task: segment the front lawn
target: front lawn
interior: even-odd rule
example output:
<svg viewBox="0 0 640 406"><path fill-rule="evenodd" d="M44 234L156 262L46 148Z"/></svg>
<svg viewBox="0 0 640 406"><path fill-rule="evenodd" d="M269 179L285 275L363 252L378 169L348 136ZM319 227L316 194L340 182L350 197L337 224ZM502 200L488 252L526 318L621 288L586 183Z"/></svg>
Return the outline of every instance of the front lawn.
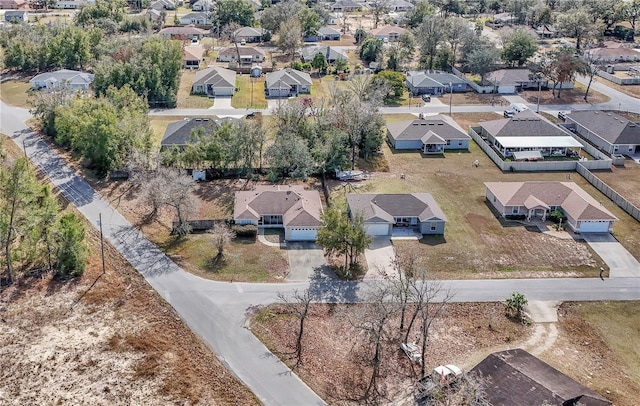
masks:
<svg viewBox="0 0 640 406"><path fill-rule="evenodd" d="M576 82L573 89L562 89L560 93L560 98L553 95L551 90L542 90L540 93L540 105L569 104L593 104L604 103L610 101L609 97L591 88L588 97L588 102L585 102L584 97L586 86L578 82ZM519 93L528 103L537 103L538 99L538 90L527 90Z"/></svg>
<svg viewBox="0 0 640 406"><path fill-rule="evenodd" d="M210 98L205 95L191 94L191 91L193 83L197 70L189 70L183 69L181 73L179 87L177 95L177 108L196 109L207 109L213 106L214 102L212 98Z"/></svg>
<svg viewBox="0 0 640 406"><path fill-rule="evenodd" d="M0 99L7 104L18 107L27 108L31 107L27 101L28 96L28 92L31 87L31 83L26 79L8 80L0 83Z"/></svg>
<svg viewBox="0 0 640 406"><path fill-rule="evenodd" d="M236 86L239 90L234 95L231 101L232 106L235 108L248 108L263 109L267 108L267 103L264 92L265 84L265 79L264 75L259 78L251 78L250 75L243 75L236 75Z"/></svg>

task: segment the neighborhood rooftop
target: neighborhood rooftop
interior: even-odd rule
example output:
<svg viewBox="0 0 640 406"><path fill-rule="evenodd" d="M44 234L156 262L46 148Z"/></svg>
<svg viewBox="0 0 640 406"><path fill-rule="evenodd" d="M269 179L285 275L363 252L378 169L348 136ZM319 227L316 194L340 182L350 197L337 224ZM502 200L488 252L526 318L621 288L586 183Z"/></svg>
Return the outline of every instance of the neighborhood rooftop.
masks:
<svg viewBox="0 0 640 406"><path fill-rule="evenodd" d="M587 129L608 142L612 144L640 144L640 125L614 113L607 113L600 111L573 111L568 116L571 120Z"/></svg>
<svg viewBox="0 0 640 406"><path fill-rule="evenodd" d="M362 215L365 221L377 219L394 222L394 217L416 217L421 221L435 219L447 221L445 215L435 201L432 195L428 193L398 194L363 194L349 193L347 196L348 205L351 212L357 215Z"/></svg>
<svg viewBox="0 0 640 406"><path fill-rule="evenodd" d="M306 190L301 186L275 185L271 186L261 185L252 190L235 192L234 218L258 220L261 216L270 215L283 215L282 224L286 226L319 226L321 222L322 205L317 190Z"/></svg>

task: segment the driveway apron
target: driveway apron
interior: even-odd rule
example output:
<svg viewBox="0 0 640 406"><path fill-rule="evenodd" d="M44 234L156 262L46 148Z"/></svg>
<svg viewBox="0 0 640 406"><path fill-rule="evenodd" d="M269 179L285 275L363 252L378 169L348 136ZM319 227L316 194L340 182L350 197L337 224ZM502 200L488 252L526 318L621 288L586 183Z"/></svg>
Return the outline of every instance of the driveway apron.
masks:
<svg viewBox="0 0 640 406"><path fill-rule="evenodd" d="M597 234L586 233L581 235L589 245L602 259L606 263L610 270L609 278L624 277L640 277L640 263L617 241L613 235L607 233Z"/></svg>
<svg viewBox="0 0 640 406"><path fill-rule="evenodd" d="M368 249L365 250L365 256L369 270L365 276L365 279L379 279L387 275L393 275L394 269L393 263L395 260L395 253L393 249L392 243L389 237L385 236L386 237L372 237L372 241Z"/></svg>

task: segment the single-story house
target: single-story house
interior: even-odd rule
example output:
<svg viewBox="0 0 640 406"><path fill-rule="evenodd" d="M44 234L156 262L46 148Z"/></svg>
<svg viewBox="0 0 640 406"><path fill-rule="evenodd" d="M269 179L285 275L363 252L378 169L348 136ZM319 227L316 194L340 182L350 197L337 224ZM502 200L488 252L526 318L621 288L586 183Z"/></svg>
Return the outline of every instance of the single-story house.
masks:
<svg viewBox="0 0 640 406"><path fill-rule="evenodd" d="M155 23L159 23L163 22L164 18L162 10L158 10L151 8L150 8L146 10L146 14L151 21Z"/></svg>
<svg viewBox="0 0 640 406"><path fill-rule="evenodd" d="M399 194L367 194L347 193L348 212L351 218L359 215L363 217L365 232L371 236L392 236L397 229L405 230L408 228L413 229L421 234L432 234L443 235L447 218L435 201L431 194L427 193Z"/></svg>
<svg viewBox="0 0 640 406"><path fill-rule="evenodd" d="M87 90L94 79L94 75L89 73L73 70L63 69L58 71L42 73L33 77L30 81L33 89L40 89L44 88L49 89L53 89L63 87L67 87L71 89L76 89Z"/></svg>
<svg viewBox="0 0 640 406"><path fill-rule="evenodd" d="M325 55L326 62L330 64L335 63L337 59L348 60L348 56L341 50L334 47L328 46L308 46L302 48L301 53L301 58L303 62L311 62L318 53Z"/></svg>
<svg viewBox="0 0 640 406"><path fill-rule="evenodd" d="M565 116L565 123L569 125L573 124L576 133L597 147L609 154L636 154L640 153L640 125L614 113L608 113L600 111L573 111Z"/></svg>
<svg viewBox="0 0 640 406"><path fill-rule="evenodd" d="M241 43L243 40L247 43L258 43L262 41L262 37L266 34L266 30L262 28L246 27L242 27L234 32L235 42Z"/></svg>
<svg viewBox="0 0 640 406"><path fill-rule="evenodd" d="M502 216L513 215L525 215L527 220L538 219L544 221L549 213L560 208L567 218L566 224L576 233L610 233L617 218L599 202L573 182L537 181L529 181L527 182L485 182L486 190L486 199Z"/></svg>
<svg viewBox="0 0 640 406"><path fill-rule="evenodd" d="M455 75L450 73L442 72L414 71L408 71L406 79L406 85L408 90L414 95L421 95L425 94L434 95L440 95L451 92L466 92L468 87L467 82Z"/></svg>
<svg viewBox="0 0 640 406"><path fill-rule="evenodd" d="M340 31L330 27L324 26L325 27L320 27L317 31L315 35L312 35L304 37L304 42L308 42L331 41L339 41L341 36Z"/></svg>
<svg viewBox="0 0 640 406"><path fill-rule="evenodd" d="M6 11L4 14L4 21L9 22L15 23L19 23L28 22L28 12L25 10L9 10L11 11Z"/></svg>
<svg viewBox="0 0 640 406"><path fill-rule="evenodd" d="M335 12L347 12L362 11L362 5L352 0L338 0L330 6L330 11Z"/></svg>
<svg viewBox="0 0 640 406"><path fill-rule="evenodd" d="M584 52L584 55L600 63L632 62L636 62L640 61L640 52L638 52L634 49L625 47L603 47L601 48L595 48L589 49Z"/></svg>
<svg viewBox="0 0 640 406"><path fill-rule="evenodd" d="M505 25L509 25L513 24L517 22L517 17L516 17L512 14L514 13L507 12L503 13L495 14L493 18L494 24L495 22L499 22Z"/></svg>
<svg viewBox="0 0 640 406"><path fill-rule="evenodd" d="M152 2L150 6L150 8L160 11L165 10L175 10L176 6L174 1L170 0L157 0L153 2Z"/></svg>
<svg viewBox="0 0 640 406"><path fill-rule="evenodd" d="M532 160L542 159L546 156L564 156L575 154L575 149L580 149L584 146L572 136L570 132L530 110L524 110L509 118L487 121L479 123L480 131L479 135L485 139L498 152L505 158Z"/></svg>
<svg viewBox="0 0 640 406"><path fill-rule="evenodd" d="M285 97L294 96L301 93L311 93L312 80L308 73L289 68L281 70L272 72L266 74L265 93L268 97Z"/></svg>
<svg viewBox="0 0 640 406"><path fill-rule="evenodd" d="M54 8L61 9L79 9L84 5L89 4L91 4L83 0L58 0L55 4Z"/></svg>
<svg viewBox="0 0 640 406"><path fill-rule="evenodd" d="M213 2L210 0L198 0L191 4L192 11L210 11L213 7Z"/></svg>
<svg viewBox="0 0 640 406"><path fill-rule="evenodd" d="M167 27L160 30L158 33L166 38L183 40L191 38L192 39L201 39L209 33L209 31L192 26L174 26L170 27Z"/></svg>
<svg viewBox="0 0 640 406"><path fill-rule="evenodd" d="M193 12L184 15L180 17L180 24L185 25L201 25L199 26L207 25L211 25L211 20L206 12Z"/></svg>
<svg viewBox="0 0 640 406"><path fill-rule="evenodd" d="M0 9L15 10L21 9L27 7L27 1L25 0L0 0Z"/></svg>
<svg viewBox="0 0 640 406"><path fill-rule="evenodd" d="M536 28L535 28L534 32L542 39L549 38L553 38L557 37L558 33L557 29L551 25L543 24Z"/></svg>
<svg viewBox="0 0 640 406"><path fill-rule="evenodd" d="M204 59L204 53L205 51L203 47L199 45L191 45L183 48L183 67L186 69L199 69L201 64Z"/></svg>
<svg viewBox="0 0 640 406"><path fill-rule="evenodd" d="M231 70L220 67L211 67L198 71L195 76L192 86L192 93L197 94L206 94L210 97L225 96L233 96L235 90L236 76L236 72Z"/></svg>
<svg viewBox="0 0 640 406"><path fill-rule="evenodd" d="M219 52L217 60L220 62L229 62L230 65L237 65L238 52L240 56L240 66L245 66L257 63L264 62L265 56L263 52L256 48L252 47L237 47L233 46L224 49Z"/></svg>
<svg viewBox="0 0 640 406"><path fill-rule="evenodd" d="M219 127L224 120L239 120L227 118L214 120L209 118L187 118L182 120L169 123L161 141L161 151L174 147L182 149L187 145L193 143L192 133L198 129L202 129L205 136L211 136Z"/></svg>
<svg viewBox="0 0 640 406"><path fill-rule="evenodd" d="M457 149L455 150L468 149L470 137L451 119L442 115L428 116L419 119L387 124L387 139L389 143L394 149L403 150L419 150L424 154L443 154L445 150Z"/></svg>
<svg viewBox="0 0 640 406"><path fill-rule="evenodd" d="M514 94L523 89L538 89L538 84L540 81L540 87L545 90L548 86L548 79L543 79L537 80L533 77L533 73L528 69L500 69L486 74L483 85L493 86L498 94ZM563 89L574 87L572 82L562 84Z"/></svg>
<svg viewBox="0 0 640 406"><path fill-rule="evenodd" d="M586 406L611 406L612 402L522 349L513 349L490 354L469 372L487 378L487 385L484 390L485 398L490 405L498 406L507 405L538 405L561 406L581 405Z"/></svg>
<svg viewBox="0 0 640 406"><path fill-rule="evenodd" d="M396 26L387 25L387 26L380 27L371 31L371 34L377 38L386 42L395 42L399 40L401 36L405 33L405 29L400 27Z"/></svg>
<svg viewBox="0 0 640 406"><path fill-rule="evenodd" d="M253 224L260 228L284 228L286 241L316 241L317 232L321 225L322 205L318 191L314 190L306 190L300 186L278 185L269 186L256 186L254 190L235 192L235 201L233 218L236 224Z"/></svg>
<svg viewBox="0 0 640 406"><path fill-rule="evenodd" d="M415 5L405 0L390 0L387 4L387 6L390 11L401 12L409 12L414 10L415 9Z"/></svg>

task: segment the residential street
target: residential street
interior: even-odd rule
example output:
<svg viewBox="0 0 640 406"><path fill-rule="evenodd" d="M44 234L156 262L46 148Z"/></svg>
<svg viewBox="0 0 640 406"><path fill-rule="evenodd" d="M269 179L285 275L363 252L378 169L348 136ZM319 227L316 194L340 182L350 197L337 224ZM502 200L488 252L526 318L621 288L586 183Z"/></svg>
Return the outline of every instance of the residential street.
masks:
<svg viewBox="0 0 640 406"><path fill-rule="evenodd" d="M36 164L95 227L102 212L104 236L145 278L156 291L174 307L189 327L211 347L219 357L256 395L266 405L321 405L325 403L263 345L245 326L246 311L250 307L275 301L278 293L308 288L328 302L356 302L367 289L368 283L342 282L326 278L315 278L307 282L273 284L216 282L202 279L185 272L168 258L101 197L37 136L28 129L24 123L30 116L26 110L7 106L3 102L0 106L0 130L11 137L20 147L25 146L27 155ZM515 290L525 294L529 300L552 301L625 300L640 299L640 278L621 278L602 280L596 279L469 280L442 281L443 288L452 292L456 302L501 301ZM155 115L186 115L213 114L226 115L226 110L174 110L154 111ZM452 111L491 111L496 108L480 106L457 106ZM640 101L621 99L625 109L640 112ZM546 106L545 110L576 110L578 106ZM418 111L433 112L444 107L425 107ZM399 113L409 109L397 108L389 111ZM230 115L236 115L244 110L232 109ZM581 105L580 108L595 108Z"/></svg>

